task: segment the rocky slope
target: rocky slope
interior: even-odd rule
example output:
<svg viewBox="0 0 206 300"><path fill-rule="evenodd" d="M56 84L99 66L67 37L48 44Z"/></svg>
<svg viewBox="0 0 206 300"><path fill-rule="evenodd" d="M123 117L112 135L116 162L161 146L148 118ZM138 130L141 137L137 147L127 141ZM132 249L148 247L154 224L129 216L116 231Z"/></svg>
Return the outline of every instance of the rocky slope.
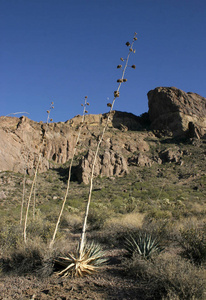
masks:
<svg viewBox="0 0 206 300"><path fill-rule="evenodd" d="M140 117L127 113L115 111L113 113L101 147L95 170L95 175L108 176L121 176L129 172L129 165L144 165L151 166L154 161L160 163L165 154L160 153L156 156L149 155L149 151L153 143L157 143L157 136L161 134L168 134L173 137L204 138L206 131L206 99L196 94L184 92L175 88L165 88L161 87L153 90L148 93L149 106L149 119L147 113ZM48 124L35 122L25 117L18 118L14 117L0 117L0 171L8 170L23 173L25 169L28 174L33 174L39 158L39 153L41 155L39 171L43 172L57 164L64 164L71 158L76 140L81 119L80 115L66 122L52 123ZM77 155L79 158L79 163L75 170L78 180L88 184L90 175L92 163L97 142L106 121L107 114L101 114L99 115L87 115L79 144L77 148ZM179 160L179 153L167 153L165 155L169 157L173 154L173 159Z"/></svg>

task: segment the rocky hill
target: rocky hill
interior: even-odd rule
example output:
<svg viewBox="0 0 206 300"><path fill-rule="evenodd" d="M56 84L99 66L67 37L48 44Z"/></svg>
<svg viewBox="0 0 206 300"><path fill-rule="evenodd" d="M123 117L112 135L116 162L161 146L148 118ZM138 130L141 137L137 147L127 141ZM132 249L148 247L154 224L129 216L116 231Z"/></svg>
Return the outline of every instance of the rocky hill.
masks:
<svg viewBox="0 0 206 300"><path fill-rule="evenodd" d="M131 165L142 165L151 166L154 162L160 164L165 160L174 160L181 163L181 152L168 149L165 153L159 152L155 154L150 151L154 144L158 144L158 139L164 135L174 138L191 138L204 139L206 135L206 99L194 93L186 93L176 88L160 87L153 90L148 93L149 112L144 114L140 117L125 112L113 111L113 113L101 147L95 171L95 175L107 176L121 176L128 173ZM27 174L33 174L39 157L40 152L42 155L39 170L43 172L60 164L64 164L71 158L76 140L81 119L80 115L66 122L52 123L48 124L35 122L24 116L20 118L12 117L0 117L0 171L8 170L23 173L26 168ZM88 183L95 149L99 136L100 136L108 114L100 114L98 115L87 115L85 119L85 123L77 150L77 162L74 169L76 177L80 182Z"/></svg>

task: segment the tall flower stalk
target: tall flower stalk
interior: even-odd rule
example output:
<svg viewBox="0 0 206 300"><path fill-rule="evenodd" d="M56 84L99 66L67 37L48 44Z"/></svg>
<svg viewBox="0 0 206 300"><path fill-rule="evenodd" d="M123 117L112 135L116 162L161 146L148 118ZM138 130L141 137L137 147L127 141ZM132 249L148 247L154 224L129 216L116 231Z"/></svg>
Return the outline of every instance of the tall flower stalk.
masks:
<svg viewBox="0 0 206 300"><path fill-rule="evenodd" d="M27 204L26 213L25 217L23 234L25 245L27 241L27 229L28 217L32 193L34 193L33 212L33 219L34 221L35 214L36 196L36 183L38 171L42 155L42 147L45 146L46 146L46 140L45 131L43 131L43 133L40 147L39 148L38 155L38 159L37 163L33 180L29 196ZM49 121L53 121L54 120L50 119L49 120L50 116L51 109L54 109L54 104L55 103L51 102L49 111L48 109L47 112L48 115L47 118L46 126L48 126ZM22 201L22 207L21 211L20 223L22 222L23 204L24 196L23 194Z"/></svg>
<svg viewBox="0 0 206 300"><path fill-rule="evenodd" d="M41 153L39 153L38 160L35 172L34 177L31 188L29 198L27 204L26 214L25 216L24 231L23 233L24 239L25 244L27 241L27 226L28 216L29 210L31 199L35 184L37 176L39 166L41 158Z"/></svg>
<svg viewBox="0 0 206 300"><path fill-rule="evenodd" d="M83 125L84 125L85 117L86 113L88 112L86 109L86 108L89 104L87 101L87 96L85 96L85 99L84 104L82 104L84 108L83 111L82 122L81 120L79 130L75 145L72 155L71 162L70 162L68 178L67 183L67 187L64 199L62 205L60 213L57 221L52 239L50 243L49 248L52 248L54 243L58 228L61 218L65 205L67 198L70 186L71 177L71 173L73 162L75 156L81 133Z"/></svg>
<svg viewBox="0 0 206 300"><path fill-rule="evenodd" d="M47 110L47 122L46 123L48 124L50 120L52 123L53 119L50 118L50 114L52 109L54 109L54 102L51 102L50 104L50 108L51 109Z"/></svg>
<svg viewBox="0 0 206 300"><path fill-rule="evenodd" d="M98 142L93 162L92 167L90 182L90 186L83 224L82 232L79 244L78 245L77 252L75 255L70 253L63 257L59 257L56 261L59 265L65 267L62 271L57 274L63 276L67 276L71 274L75 276L82 276L91 274L98 271L101 267L106 261L105 255L104 251L101 250L101 246L93 244L86 243L86 235L87 221L93 188L93 184L94 172L96 161L101 143L102 143L105 132L108 126L115 101L119 96L119 91L122 83L127 81L124 77L126 69L128 66L129 57L132 52L135 53L133 46L134 43L137 39L135 32L132 43L127 42L126 44L129 48L129 52L126 59L121 58L121 61L126 63L123 68L122 65L118 65L117 68L122 70L122 74L121 78L116 81L119 83L117 90L114 93L114 98L112 103L108 103L107 106L111 108L107 116L106 122L104 127L100 138ZM135 70L135 65L130 66Z"/></svg>
<svg viewBox="0 0 206 300"><path fill-rule="evenodd" d="M21 205L20 220L20 225L22 225L23 215L24 204L25 194L25 190L26 176L26 165L25 163L24 170L23 184L22 199Z"/></svg>
<svg viewBox="0 0 206 300"><path fill-rule="evenodd" d="M85 244L86 231L87 225L87 221L91 199L93 187L94 169L95 169L96 161L99 151L100 146L103 140L104 135L109 123L115 102L116 100L120 95L119 91L122 84L122 83L128 81L123 77L125 76L125 72L128 66L129 58L131 54L131 53L135 53L135 49L134 51L133 46L134 43L137 39L136 35L138 34L136 33L135 32L131 45L128 41L125 45L129 47L129 52L126 59L120 58L122 62L125 62L124 68L122 65L118 65L117 68L122 70L122 74L121 78L116 81L119 83L118 87L116 91L114 91L114 97L112 103L108 103L107 106L110 107L110 110L107 117L105 126L104 127L100 138L98 142L93 162L92 167L90 183L90 187L87 205L86 208L81 237L80 242L79 251L79 255L80 259L81 259L84 252ZM131 68L136 69L135 65L132 65Z"/></svg>

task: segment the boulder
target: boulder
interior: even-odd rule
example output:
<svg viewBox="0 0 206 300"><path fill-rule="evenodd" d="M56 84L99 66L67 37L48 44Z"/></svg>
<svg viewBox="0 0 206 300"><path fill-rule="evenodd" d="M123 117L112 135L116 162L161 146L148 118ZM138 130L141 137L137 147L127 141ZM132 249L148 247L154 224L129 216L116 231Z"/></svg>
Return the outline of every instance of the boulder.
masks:
<svg viewBox="0 0 206 300"><path fill-rule="evenodd" d="M138 155L135 155L129 158L128 161L129 165L139 166L144 167L144 166L151 167L153 163L153 161L146 155L140 152Z"/></svg>
<svg viewBox="0 0 206 300"><path fill-rule="evenodd" d="M163 163L168 162L174 162L176 163L180 162L183 153L178 149L173 149L175 148L171 149L170 148L168 149L162 150L159 154L159 156Z"/></svg>
<svg viewBox="0 0 206 300"><path fill-rule="evenodd" d="M159 87L148 92L149 115L152 129L172 132L174 137L189 136L189 137L193 136L201 138L205 135L206 131L206 99L195 93L188 92L188 93L174 87Z"/></svg>

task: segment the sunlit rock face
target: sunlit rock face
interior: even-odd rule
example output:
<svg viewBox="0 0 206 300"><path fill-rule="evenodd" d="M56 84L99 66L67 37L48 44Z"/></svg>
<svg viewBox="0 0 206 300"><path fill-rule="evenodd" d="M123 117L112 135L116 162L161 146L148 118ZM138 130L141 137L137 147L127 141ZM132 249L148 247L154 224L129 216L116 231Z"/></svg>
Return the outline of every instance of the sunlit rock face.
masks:
<svg viewBox="0 0 206 300"><path fill-rule="evenodd" d="M174 87L159 87L148 92L149 115L151 123L152 129L163 130L167 130L172 132L173 136L184 136L195 137L199 138L204 136L206 132L206 99L197 94L193 93L186 93L183 91Z"/></svg>

